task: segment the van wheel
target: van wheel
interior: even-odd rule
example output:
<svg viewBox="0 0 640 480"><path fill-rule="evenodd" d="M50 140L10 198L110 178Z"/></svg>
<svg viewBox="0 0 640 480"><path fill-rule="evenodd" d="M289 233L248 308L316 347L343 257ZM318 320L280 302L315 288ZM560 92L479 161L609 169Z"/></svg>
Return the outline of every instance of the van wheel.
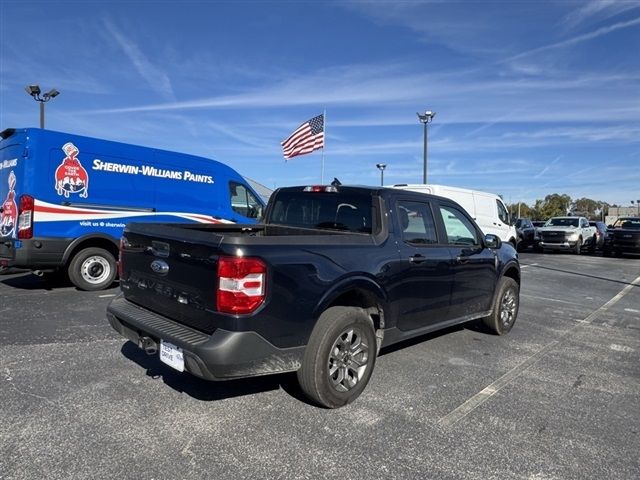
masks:
<svg viewBox="0 0 640 480"><path fill-rule="evenodd" d="M337 408L353 402L362 392L370 379L376 361L377 347L373 323L363 309L352 307L331 307L322 313L312 333L304 355L302 366L297 373L298 381L302 390L308 397L319 405L328 408Z"/></svg>
<svg viewBox="0 0 640 480"><path fill-rule="evenodd" d="M101 248L91 247L82 250L75 255L69 264L68 270L68 274L71 281L78 289L88 291L102 290L107 288L114 282L116 275L116 261L113 255L109 252Z"/></svg>
<svg viewBox="0 0 640 480"><path fill-rule="evenodd" d="M491 315L483 319L484 325L493 333L497 335L503 335L509 332L515 323L519 309L519 287L517 282L513 279L509 277L502 277L498 285L498 289L493 306L493 311Z"/></svg>

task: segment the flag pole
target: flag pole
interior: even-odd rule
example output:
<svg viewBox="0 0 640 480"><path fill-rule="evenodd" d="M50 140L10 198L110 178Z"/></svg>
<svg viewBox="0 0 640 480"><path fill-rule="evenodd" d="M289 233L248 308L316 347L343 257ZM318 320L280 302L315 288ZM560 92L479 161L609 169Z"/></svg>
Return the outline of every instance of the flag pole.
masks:
<svg viewBox="0 0 640 480"><path fill-rule="evenodd" d="M323 111L323 135L324 133L323 140L322 157L321 166L321 183L323 186L324 182L324 160L326 141L326 107Z"/></svg>

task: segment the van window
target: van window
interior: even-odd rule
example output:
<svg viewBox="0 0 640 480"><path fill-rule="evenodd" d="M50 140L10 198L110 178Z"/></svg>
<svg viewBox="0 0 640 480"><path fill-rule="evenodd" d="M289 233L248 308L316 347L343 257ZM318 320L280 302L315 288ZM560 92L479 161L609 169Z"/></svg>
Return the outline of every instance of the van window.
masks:
<svg viewBox="0 0 640 480"><path fill-rule="evenodd" d="M403 241L413 244L437 244L438 242L434 219L430 207L429 203L403 201L399 201L397 205L398 216L402 232Z"/></svg>
<svg viewBox="0 0 640 480"><path fill-rule="evenodd" d="M449 244L462 245L479 245L479 241L476 230L473 225L461 211L453 207L446 206L441 206L440 209L446 232Z"/></svg>
<svg viewBox="0 0 640 480"><path fill-rule="evenodd" d="M232 210L245 217L252 218L257 218L261 216L262 212L262 205L250 191L242 184L235 182L230 182L230 197Z"/></svg>
<svg viewBox="0 0 640 480"><path fill-rule="evenodd" d="M496 199L497 206L498 210L498 216L501 221L507 225L509 225L510 221L509 220L509 215L507 210L503 203L499 200Z"/></svg>

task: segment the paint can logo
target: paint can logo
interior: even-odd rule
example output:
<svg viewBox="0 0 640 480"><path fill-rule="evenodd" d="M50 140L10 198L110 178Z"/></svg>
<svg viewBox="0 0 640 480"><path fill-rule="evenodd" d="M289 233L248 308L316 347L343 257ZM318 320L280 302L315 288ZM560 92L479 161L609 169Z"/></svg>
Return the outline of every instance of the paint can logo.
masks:
<svg viewBox="0 0 640 480"><path fill-rule="evenodd" d="M65 198L69 198L70 194L78 194L82 198L88 198L88 183L89 179L87 171L83 168L77 157L80 151L73 143L69 142L62 147L62 150L66 156L57 168L55 172L55 187L58 195L64 195Z"/></svg>
<svg viewBox="0 0 640 480"><path fill-rule="evenodd" d="M18 214L18 210L15 198L15 193L16 177L13 171L9 172L8 180L9 190L0 210L0 237L12 237L15 231Z"/></svg>

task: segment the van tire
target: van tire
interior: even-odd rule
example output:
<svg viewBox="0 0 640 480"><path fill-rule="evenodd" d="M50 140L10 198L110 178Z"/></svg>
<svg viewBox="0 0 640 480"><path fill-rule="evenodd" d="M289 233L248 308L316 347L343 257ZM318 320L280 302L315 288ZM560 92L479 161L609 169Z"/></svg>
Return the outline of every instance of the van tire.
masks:
<svg viewBox="0 0 640 480"><path fill-rule="evenodd" d="M86 291L94 291L103 290L109 287L114 281L116 277L117 271L116 261L113 255L105 249L94 247L90 247L79 251L71 260L68 267L68 274L71 281L78 289Z"/></svg>
<svg viewBox="0 0 640 480"><path fill-rule="evenodd" d="M331 409L341 407L352 402L362 393L370 378L375 364L377 352L377 341L372 320L362 308L336 306L328 309L322 313L314 328L305 351L301 367L296 374L302 390L308 398L320 406ZM330 372L331 365L335 366L334 374Z"/></svg>

